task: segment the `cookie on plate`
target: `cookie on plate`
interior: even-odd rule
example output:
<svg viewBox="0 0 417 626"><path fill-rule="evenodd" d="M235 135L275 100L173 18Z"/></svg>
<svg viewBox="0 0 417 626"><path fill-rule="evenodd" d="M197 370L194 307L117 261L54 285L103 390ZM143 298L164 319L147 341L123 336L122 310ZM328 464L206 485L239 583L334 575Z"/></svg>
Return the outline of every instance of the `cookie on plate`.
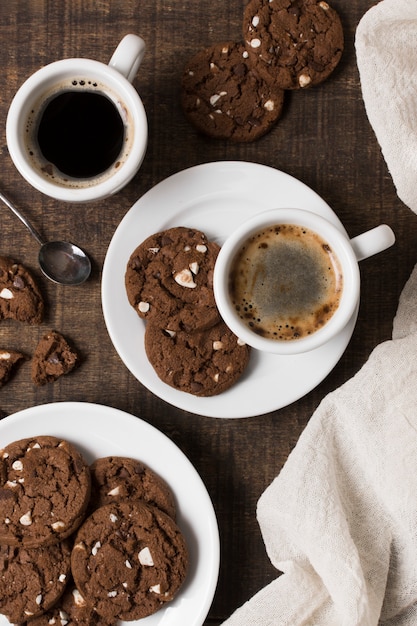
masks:
<svg viewBox="0 0 417 626"><path fill-rule="evenodd" d="M40 616L30 620L30 626L110 626L116 621L107 622L95 611L93 606L87 603L75 586L71 583L67 587L59 601L50 609Z"/></svg>
<svg viewBox="0 0 417 626"><path fill-rule="evenodd" d="M0 256L0 320L5 319L11 319L33 325L42 323L44 315L44 299L35 280L29 270L21 264L8 257Z"/></svg>
<svg viewBox="0 0 417 626"><path fill-rule="evenodd" d="M64 591L70 574L70 560L71 550L69 542L65 541L46 546L28 549L23 547L19 548L0 544L0 613L4 614L12 624L22 623L32 619L48 610L60 597Z"/></svg>
<svg viewBox="0 0 417 626"><path fill-rule="evenodd" d="M244 11L243 28L243 35L250 58L254 59L262 75L275 81L276 85L284 89L297 89L315 86L327 79L339 63L343 51L344 43L343 29L338 13L324 0L275 0L271 2L267 0L250 0Z"/></svg>
<svg viewBox="0 0 417 626"><path fill-rule="evenodd" d="M141 500L160 509L173 518L176 513L173 495L165 481L143 463L132 458L116 456L110 456L97 459L90 466L92 489L90 508L94 509L118 501L126 501Z"/></svg>
<svg viewBox="0 0 417 626"><path fill-rule="evenodd" d="M239 142L249 142L257 139L269 131L279 118L283 109L284 91L276 85L275 81L261 76L256 65L251 60L244 44L228 42L216 44L197 53L188 63L183 73L181 88L181 101L184 112L189 121L201 132L213 138L229 139Z"/></svg>
<svg viewBox="0 0 417 626"><path fill-rule="evenodd" d="M175 597L185 579L188 565L188 555L187 548L183 535L173 519L158 509L137 501L128 503L122 502L106 505L96 510L83 524L77 533L71 557L71 567L75 584L86 601L94 605L96 611L107 620L118 619L129 621L141 619L154 613Z"/></svg>
<svg viewBox="0 0 417 626"><path fill-rule="evenodd" d="M78 362L78 354L69 344L62 334L52 330L44 335L38 343L35 349L32 359L32 371L31 369L32 382L36 385L41 386L55 381L60 377L72 371Z"/></svg>
<svg viewBox="0 0 417 626"><path fill-rule="evenodd" d="M90 496L91 486L89 466L75 447L68 442L52 436L38 436L13 442L0 451L0 543L16 546L34 547L49 544L66 538L77 529L83 519Z"/></svg>
<svg viewBox="0 0 417 626"><path fill-rule="evenodd" d="M242 343L230 330L223 321L204 331L189 333L183 331L171 332L153 322L148 324L145 333L145 350L151 364L162 381L177 389L198 396L213 396L223 392L232 386L243 374L249 361L250 349L247 345Z"/></svg>
<svg viewBox="0 0 417 626"><path fill-rule="evenodd" d="M164 325L168 324L172 330L183 328L189 330L207 328L220 320L215 302L213 290L213 274L215 262L220 248L216 243L208 241L206 235L198 230L185 227L173 227L150 236L133 251L128 262L125 275L125 283L128 300L141 319L157 320Z"/></svg>
<svg viewBox="0 0 417 626"><path fill-rule="evenodd" d="M26 355L18 351L0 348L0 387L6 384L16 369L22 362L28 358Z"/></svg>

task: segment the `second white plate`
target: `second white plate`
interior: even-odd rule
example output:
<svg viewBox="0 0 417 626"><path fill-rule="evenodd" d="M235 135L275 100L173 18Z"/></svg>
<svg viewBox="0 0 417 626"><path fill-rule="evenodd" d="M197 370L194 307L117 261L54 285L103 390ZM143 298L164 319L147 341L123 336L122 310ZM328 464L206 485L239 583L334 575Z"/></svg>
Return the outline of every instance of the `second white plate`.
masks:
<svg viewBox="0 0 417 626"><path fill-rule="evenodd" d="M308 187L296 179L278 170L254 163L228 161L204 164L182 171L164 180L141 197L126 214L115 232L108 249L103 269L102 284L102 306L107 329L114 346L125 365L136 378L158 397L179 408L201 415L224 418L242 418L264 414L288 405L305 395L321 382L335 366L349 343L356 321L356 314L341 334L326 345L306 354L288 357L252 351L251 362L243 377L229 390L217 396L203 399L177 390L160 381L148 360L144 348L145 325L130 305L125 292L124 277L127 263L132 252L146 237L159 231L176 226L186 226L202 230L208 238L222 245L226 237L243 221L258 212L273 208L294 207L314 211L333 222L344 232L342 224L327 203Z"/></svg>

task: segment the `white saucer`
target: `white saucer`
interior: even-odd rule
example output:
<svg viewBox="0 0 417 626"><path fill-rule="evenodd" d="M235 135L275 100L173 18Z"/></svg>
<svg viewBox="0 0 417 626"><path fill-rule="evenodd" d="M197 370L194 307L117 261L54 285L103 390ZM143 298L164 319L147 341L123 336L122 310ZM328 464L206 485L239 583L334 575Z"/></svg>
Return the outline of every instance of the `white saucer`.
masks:
<svg viewBox="0 0 417 626"><path fill-rule="evenodd" d="M204 164L180 172L159 183L139 199L127 213L116 230L107 252L102 275L102 306L107 329L114 346L125 365L138 380L158 397L175 406L193 413L212 417L235 418L256 416L282 408L302 397L319 384L335 366L349 343L356 322L357 312L339 336L324 346L309 353L288 357L252 351L251 362L243 377L228 391L210 398L201 398L171 388L160 380L149 363L144 350L144 337L145 325L130 305L125 292L124 277L127 262L134 249L149 235L174 226L187 226L202 230L208 238L221 244L237 225L254 214L267 209L286 207L302 208L314 211L333 222L345 233L342 224L330 207L311 189L296 179L280 171L262 165L244 162L227 161Z"/></svg>
<svg viewBox="0 0 417 626"><path fill-rule="evenodd" d="M175 497L177 508L177 522L185 537L189 551L190 565L186 581L174 601L153 615L140 620L120 623L135 626L202 626L212 603L217 583L219 568L219 537L217 523L212 503L203 482L190 462L174 443L162 433L141 419L113 408L94 404L75 402L66 402L43 405L24 410L0 420L0 440L3 447L16 440L39 435L50 435L64 438L76 445L89 464L96 458L113 455L132 457L144 462L167 482ZM11 626L6 618L0 614L0 626Z"/></svg>

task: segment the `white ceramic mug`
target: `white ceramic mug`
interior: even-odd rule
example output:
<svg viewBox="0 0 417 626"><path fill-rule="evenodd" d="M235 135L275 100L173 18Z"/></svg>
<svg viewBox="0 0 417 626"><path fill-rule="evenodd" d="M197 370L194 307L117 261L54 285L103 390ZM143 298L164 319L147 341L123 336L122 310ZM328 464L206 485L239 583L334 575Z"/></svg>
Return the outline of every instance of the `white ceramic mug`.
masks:
<svg viewBox="0 0 417 626"><path fill-rule="evenodd" d="M14 98L9 109L6 126L6 137L10 156L21 175L34 187L43 193L59 200L70 202L86 202L105 198L117 192L125 186L138 171L146 152L148 136L148 125L144 106L132 83L144 55L145 43L140 37L129 33L119 43L108 65L95 60L79 58L72 58L56 61L42 68L29 77L19 89ZM119 138L115 150L120 146L120 152L104 170L93 174L74 174L62 171L43 154L39 146L39 124L47 125L45 111L49 104L61 94L67 93L72 94L81 92L105 96L112 103L117 119ZM106 132L106 125L102 124L103 130L98 126L96 133ZM73 133L75 144L78 133Z"/></svg>
<svg viewBox="0 0 417 626"><path fill-rule="evenodd" d="M352 239L348 238L345 232L318 214L305 210L280 208L259 213L245 222L228 237L220 250L214 272L214 295L221 315L228 326L245 343L259 350L284 355L300 354L315 349L332 339L346 326L358 306L360 294L360 275L358 262L391 246L395 240L394 234L389 226L381 225ZM329 296L327 290L324 297L329 300L314 317L316 321L313 330L299 332L299 322L293 323L297 316L292 311L291 320L285 327L290 330L276 332L279 306L283 306L286 291L290 308L297 299L310 301L313 297L318 269L310 276L309 271L299 270L297 281L292 280L291 269L283 272L284 263L293 269L298 264L299 254L305 255L305 235L301 233L308 233L307 268L315 268L316 259L322 256L322 245L326 251L325 269L334 275L335 295ZM286 236L289 249L274 259L274 239L268 240L270 230L280 232L282 246L282 236ZM245 303L236 294L237 275L243 276L245 290ZM269 262L263 261L265 248L271 249ZM288 235L283 235L283 231L292 233L289 238L297 237L295 246L289 242ZM262 325L267 318L271 320L267 333ZM324 277L325 290L330 279L330 273ZM306 295L298 295L302 286ZM280 271L285 276L275 280ZM248 241L255 241L252 247L248 247ZM320 290L324 281L320 278ZM291 281L299 283L295 288ZM323 267L319 261L317 267Z"/></svg>

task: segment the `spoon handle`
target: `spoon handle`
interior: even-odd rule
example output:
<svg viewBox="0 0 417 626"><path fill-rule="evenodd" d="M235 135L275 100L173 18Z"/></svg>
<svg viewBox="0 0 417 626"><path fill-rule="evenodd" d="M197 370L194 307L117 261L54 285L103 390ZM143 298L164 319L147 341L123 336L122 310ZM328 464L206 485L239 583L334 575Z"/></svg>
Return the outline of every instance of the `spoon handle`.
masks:
<svg viewBox="0 0 417 626"><path fill-rule="evenodd" d="M44 243L42 238L38 232L27 219L20 212L0 190L0 198L3 202L21 221L27 228L40 245Z"/></svg>

